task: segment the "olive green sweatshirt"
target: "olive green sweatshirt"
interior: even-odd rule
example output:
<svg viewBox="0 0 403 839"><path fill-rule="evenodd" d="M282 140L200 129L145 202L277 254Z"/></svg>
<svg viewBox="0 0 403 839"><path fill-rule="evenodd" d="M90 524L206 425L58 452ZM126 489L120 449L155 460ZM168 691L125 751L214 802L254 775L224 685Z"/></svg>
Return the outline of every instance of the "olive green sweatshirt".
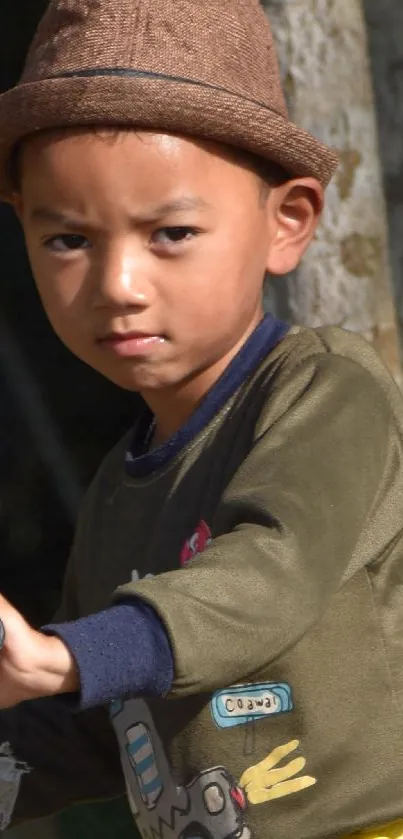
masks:
<svg viewBox="0 0 403 839"><path fill-rule="evenodd" d="M117 697L109 710L111 725L103 708L75 716L51 700L6 713L3 723L15 755L34 768L23 777L17 808L18 817L39 815L54 808L78 799L119 793L119 769L110 732L115 729L130 804L144 839L328 839L403 817L403 469L403 401L373 350L362 339L334 328L294 329L250 372L195 434L182 435L164 456L133 454L131 437L122 441L105 460L85 500L67 577L61 619L72 620L104 609L114 600L137 597L156 610L169 636L174 662L174 679L167 697ZM37 718L42 720L43 750L38 756ZM43 733L50 718L53 736ZM63 731L69 737L62 757Z"/></svg>

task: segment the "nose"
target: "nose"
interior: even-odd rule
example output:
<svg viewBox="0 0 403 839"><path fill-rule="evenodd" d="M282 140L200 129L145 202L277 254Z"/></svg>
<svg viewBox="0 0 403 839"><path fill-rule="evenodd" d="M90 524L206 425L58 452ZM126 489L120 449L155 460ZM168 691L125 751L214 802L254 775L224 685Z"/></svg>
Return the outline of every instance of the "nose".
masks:
<svg viewBox="0 0 403 839"><path fill-rule="evenodd" d="M105 249L94 266L93 285L93 299L95 307L111 307L125 310L132 308L144 309L151 305L154 293L150 270L149 259L147 255L133 247L129 243L121 242Z"/></svg>

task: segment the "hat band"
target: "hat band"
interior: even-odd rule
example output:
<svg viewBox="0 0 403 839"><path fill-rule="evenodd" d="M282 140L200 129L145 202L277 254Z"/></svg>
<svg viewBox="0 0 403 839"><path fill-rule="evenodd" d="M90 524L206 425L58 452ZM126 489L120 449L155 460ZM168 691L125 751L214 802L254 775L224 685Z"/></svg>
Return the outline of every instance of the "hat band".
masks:
<svg viewBox="0 0 403 839"><path fill-rule="evenodd" d="M244 101L249 102L283 117L281 113L273 108L269 107L265 103L237 93L221 86L185 77L171 75L144 70L139 70L121 67L100 67L98 68L88 68L84 70L74 70L57 73L36 81L43 81L55 79L84 78L105 77L111 76L140 78L161 80L171 82L191 85L206 88L227 94Z"/></svg>

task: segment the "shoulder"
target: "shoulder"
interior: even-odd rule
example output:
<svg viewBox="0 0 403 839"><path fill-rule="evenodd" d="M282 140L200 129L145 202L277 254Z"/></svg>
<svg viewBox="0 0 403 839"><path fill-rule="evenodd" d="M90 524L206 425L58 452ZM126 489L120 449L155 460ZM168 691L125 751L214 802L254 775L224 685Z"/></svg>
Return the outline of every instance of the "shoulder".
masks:
<svg viewBox="0 0 403 839"><path fill-rule="evenodd" d="M331 326L313 328L294 326L288 333L278 346L275 352L281 360L281 366L283 370L288 371L296 370L303 364L312 360L332 366L338 358L341 367L351 367L355 364L360 370L368 372L386 386L396 388L391 377L373 346L362 336L347 330ZM351 361L351 365L343 364L343 358L345 362Z"/></svg>
<svg viewBox="0 0 403 839"><path fill-rule="evenodd" d="M334 410L337 405L351 405L357 415L370 411L376 411L379 419L383 418L387 422L393 421L403 429L403 399L400 391L374 349L362 336L334 327L323 327L316 329L294 327L265 360L251 383L251 394L259 405L259 419L257 423L257 435L275 423L281 417L295 410L300 403L320 407L319 412L326 413L326 403Z"/></svg>

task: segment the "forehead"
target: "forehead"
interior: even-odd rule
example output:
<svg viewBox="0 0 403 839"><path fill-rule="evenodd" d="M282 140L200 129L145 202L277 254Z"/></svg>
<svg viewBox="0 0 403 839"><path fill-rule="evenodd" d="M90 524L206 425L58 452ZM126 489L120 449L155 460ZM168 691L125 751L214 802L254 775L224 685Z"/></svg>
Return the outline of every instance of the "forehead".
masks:
<svg viewBox="0 0 403 839"><path fill-rule="evenodd" d="M120 131L71 130L50 132L29 139L23 147L20 168L20 189L25 208L32 215L37 206L53 209L70 217L85 219L89 224L110 229L127 225L129 219L160 218L171 212L167 208L176 208L181 212L202 210L204 215L210 211L211 222L238 226L244 223L245 215L252 221L259 206L256 175L236 161L225 147L193 140L181 136L148 132Z"/></svg>
<svg viewBox="0 0 403 839"><path fill-rule="evenodd" d="M163 186L172 181L191 180L206 184L210 179L215 181L248 175L247 169L236 161L233 154L223 146L209 142L202 142L174 134L127 130L66 129L43 132L24 141L20 156L20 173L31 181L48 177L52 179L61 177L66 181L77 180L83 182L93 175L112 173L116 183L131 176L139 183L147 181L151 188L153 181Z"/></svg>

